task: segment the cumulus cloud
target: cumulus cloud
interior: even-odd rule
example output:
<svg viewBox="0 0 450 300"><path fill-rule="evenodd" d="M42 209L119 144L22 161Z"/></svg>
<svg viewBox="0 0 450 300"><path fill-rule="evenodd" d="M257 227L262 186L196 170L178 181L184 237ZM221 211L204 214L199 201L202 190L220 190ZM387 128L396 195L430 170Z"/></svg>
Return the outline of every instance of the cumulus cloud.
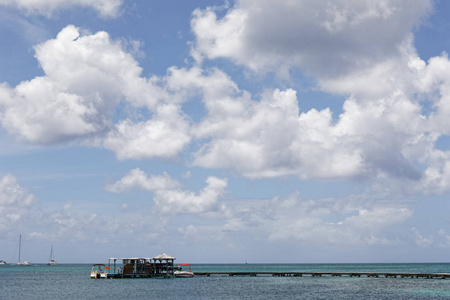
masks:
<svg viewBox="0 0 450 300"><path fill-rule="evenodd" d="M198 194L192 192L180 190L156 191L154 199L155 204L158 210L165 214L178 214L189 213L193 214L204 213L216 209L215 206L218 202L218 199L224 195L227 185L227 180L218 178L213 176L211 176L206 179L207 186L201 190Z"/></svg>
<svg viewBox="0 0 450 300"><path fill-rule="evenodd" d="M111 192L120 192L129 191L135 188L144 189L154 194L153 200L155 205L155 208L158 212L166 215L187 213L192 214L206 213L210 211L214 211L218 209L218 201L224 194L228 185L227 180L211 176L206 179L206 186L198 193L182 190L178 181L174 180L166 173L158 176L154 175L149 177L147 174L139 169L135 169L130 171L127 175L113 184L107 186L106 189Z"/></svg>
<svg viewBox="0 0 450 300"><path fill-rule="evenodd" d="M166 158L174 157L183 150L184 147L190 142L191 138L189 134L189 125L182 115L178 106L172 105L160 106L152 119L146 121L134 122L129 119L124 120L118 123L107 135L103 143L104 147L115 152L118 159L149 159L157 157Z"/></svg>
<svg viewBox="0 0 450 300"><path fill-rule="evenodd" d="M421 182L422 184L416 188L430 194L440 194L446 192L450 190L450 151L432 150L429 154L428 164Z"/></svg>
<svg viewBox="0 0 450 300"><path fill-rule="evenodd" d="M16 178L11 173L0 178L0 232L6 233L10 231L24 223L31 207L35 201L35 197L20 186Z"/></svg>
<svg viewBox="0 0 450 300"><path fill-rule="evenodd" d="M103 17L117 17L120 13L120 8L124 0L73 0L69 1L63 0L36 0L32 1L26 0L0 0L0 5L2 5L14 7L24 11L29 14L40 14L49 17L59 10L66 9L77 6L84 7L89 7L95 10Z"/></svg>
<svg viewBox="0 0 450 300"><path fill-rule="evenodd" d="M204 188L197 193L181 189L167 174L150 176L138 169L134 169L107 189L112 192L121 192L139 188L152 193L154 205L153 210L157 217L163 215L167 224L170 215L185 214L194 214L203 218L213 218L217 224L202 225L183 222L178 223L177 231L190 239L203 240L205 234L223 242L234 244L229 236L236 232L243 234L251 234L258 238L271 242L290 241L332 246L339 245L352 246L356 245L391 244L397 243L403 239L390 232L391 226L401 223L410 218L413 214L412 210L403 205L390 200L386 196L376 192L339 198L302 199L298 192L286 197L275 197L271 199L236 199L224 201L222 199L228 185L227 180L214 177L208 177Z"/></svg>
<svg viewBox="0 0 450 300"><path fill-rule="evenodd" d="M146 159L156 157L171 157L179 153L190 140L188 123L185 119L176 100L172 101L167 92L159 86L159 79L140 77L141 69L133 56L125 51L123 43L112 40L106 32L100 32L93 34L81 34L79 28L69 25L60 32L55 39L49 40L35 47L37 59L45 74L28 81L24 81L15 87L11 87L6 84L0 84L0 122L7 132L29 142L41 144L54 144L69 141L90 139L100 141L106 136L103 145L116 153L119 159ZM129 107L130 115L114 124L114 114L122 102ZM154 118L143 118L153 113Z"/></svg>
<svg viewBox="0 0 450 300"><path fill-rule="evenodd" d="M218 17L219 8L197 9L193 14L191 25L196 38L193 56L213 59L223 57L256 71L273 71L282 72L294 67L302 67L315 76L321 78L334 77L367 67L396 54L398 44L408 37L414 25L418 24L431 8L431 1L407 1L403 0L369 1L336 1L330 2L254 0L240 0L232 7L226 10L222 17Z"/></svg>
<svg viewBox="0 0 450 300"><path fill-rule="evenodd" d="M427 63L417 56L411 31L431 10L431 1L420 1L412 8L410 1L338 1L332 3L297 1L239 1L232 7L199 9L194 12L191 25L196 37L192 55L199 60L206 59L227 58L256 72L267 71L281 72L286 69L299 68L312 74L324 91L348 95L341 115L337 116L329 109L300 111L302 97L292 90L267 92L259 101L241 93L235 84L226 83L226 75L209 83L210 88L203 88L205 106L209 114L194 130L195 136L207 142L194 154L194 164L214 168L234 168L247 177L266 177L297 174L304 178L338 178L361 177L376 179L394 177L414 181L427 190L443 191L447 189L446 152L432 150L439 137L448 135L448 70L447 54L433 58ZM283 112L280 97L291 105Z"/></svg>
<svg viewBox="0 0 450 300"><path fill-rule="evenodd" d="M350 178L360 176L373 178L382 175L418 180L421 176L420 171L414 167L414 162L425 158L423 149L428 151L435 141L426 131L426 120L421 114L421 107L400 91L373 102L358 101L354 96L345 101L342 113L336 120L329 109L301 112L297 93L293 89L266 91L259 101L254 100L250 94L239 90L227 76L219 76L217 70L199 82L205 82L205 87L199 85L208 115L193 130L194 137L206 141L194 155L194 165L211 168L234 168L247 177L272 177L295 174L303 178ZM202 79L204 75L198 73L197 77Z"/></svg>
<svg viewBox="0 0 450 300"><path fill-rule="evenodd" d="M92 138L96 143L114 152L119 159L137 159L172 158L183 152L193 140L192 164L207 168L231 168L248 177L274 177L294 174L304 178L380 178L393 177L422 182L421 186L436 187L443 191L447 189L446 153L432 150L439 137L449 134L448 118L448 58L444 55L432 59L427 63L421 60L414 49L410 30L429 9L429 2L423 2L416 8L400 0L379 2L338 2L319 11L319 4L283 2L272 11L274 3L264 0L258 10L252 1L241 1L227 11L223 19L218 19L214 9L198 10L193 15L192 26L197 38L195 49L207 58L226 57L255 69L278 68L282 61L298 61L291 66L312 69L329 91L350 94L345 101L342 114L336 117L330 109L301 111L302 95L290 88L267 90L256 97L242 89L225 73L217 68L203 69L199 66L188 68L170 67L165 77L141 78L141 68L120 42L112 40L106 32L83 34L74 26L65 27L56 38L36 46L36 56L46 75L13 86L0 85L0 122L9 133L35 143L51 144ZM298 29L276 37L272 31L267 32L269 39L291 37L304 37L303 22L315 28L319 38L329 41L331 46L341 43L338 37L348 40L345 47L337 48L346 53L334 58L337 65L347 65L346 56L365 62L362 68L351 67L330 79L304 61L313 61L318 52L313 43L290 45L288 41L273 44L274 49L291 47L289 54L276 52L278 66L257 62L258 52L252 49L255 39L241 37L261 35L257 26L261 18L271 19L279 29L291 26ZM388 32L377 48L373 44L355 46L366 27L383 28L388 25L396 28ZM201 96L206 113L196 125L182 110L183 103ZM119 120L115 112L121 104L137 113L128 115L123 110ZM225 48L230 31L234 34L232 47L239 44L238 50ZM271 57L264 46L259 47L262 56ZM430 113L423 112L426 105L433 105ZM278 15L290 9L286 19ZM226 27L238 24L241 30ZM318 18L310 18L311 12L316 12ZM352 55L356 48L362 55Z"/></svg>
<svg viewBox="0 0 450 300"><path fill-rule="evenodd" d="M188 69L172 67L164 78L140 78L141 69L131 55L124 51L121 43L111 40L107 33L83 34L75 26L68 26L61 31L56 38L36 46L36 56L46 75L21 83L13 89L4 83L0 87L0 106L1 124L10 133L32 142L46 144L97 137L100 145L114 152L119 159L136 159L173 158L183 151L192 140L203 142L193 154L193 164L209 168L233 168L248 177L272 177L295 174L303 178L345 178L362 177L375 178L387 176L417 180L423 175L416 165L433 162L431 151L438 137L449 133L445 120L447 114L447 74L444 67L448 61L445 55L433 59L427 64L419 58L410 44L404 48L402 59L393 61L402 65L381 95L367 97L361 92L346 98L341 116L333 116L331 109L301 111L301 96L295 90L267 90L257 99L239 87L227 74L216 68L204 70L198 66ZM191 120L182 112L182 103L198 96L202 99L206 113L198 124L191 125ZM134 109L147 111L138 117L126 116L114 123L114 114L121 100ZM427 183L436 182L444 172L431 165L425 172ZM418 92L423 99L432 99L435 110L428 115L423 115L421 101L414 96ZM380 73L394 70L394 62L388 61L389 68ZM436 99L432 98L438 91L440 96Z"/></svg>
<svg viewBox="0 0 450 300"><path fill-rule="evenodd" d="M17 135L29 141L46 144L54 143L91 134L97 133L111 126L110 118L114 107L120 100L121 90L125 83L122 74L133 72L141 72L133 58L122 51L119 44L112 42L104 31L94 35L80 36L78 28L69 25L59 33L57 38L36 46L36 56L46 75L19 84L16 88L11 88L4 84L0 88L1 121L2 125L9 133Z"/></svg>
<svg viewBox="0 0 450 300"><path fill-rule="evenodd" d="M156 191L161 190L174 189L178 188L180 184L175 180L174 180L166 173L158 176L156 175L150 177L144 172L138 168L132 170L126 175L118 181L113 184L107 185L106 188L107 191L112 192L119 193L131 190L134 188L139 188L148 191Z"/></svg>

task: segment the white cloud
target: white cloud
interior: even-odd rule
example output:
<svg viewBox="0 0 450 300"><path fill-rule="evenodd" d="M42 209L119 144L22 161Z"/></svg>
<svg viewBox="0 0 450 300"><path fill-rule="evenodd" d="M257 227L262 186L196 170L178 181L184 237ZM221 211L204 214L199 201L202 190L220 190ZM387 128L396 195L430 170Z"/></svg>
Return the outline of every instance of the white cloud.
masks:
<svg viewBox="0 0 450 300"><path fill-rule="evenodd" d="M443 239L443 241L439 243L439 247L449 248L450 246L450 237L443 228L438 231L438 236L442 238L440 239Z"/></svg>
<svg viewBox="0 0 450 300"><path fill-rule="evenodd" d="M298 192L286 198L276 197L270 200L222 200L228 185L227 180L211 176L206 179L206 186L197 193L180 189L180 184L167 174L149 176L140 169L134 169L115 183L106 187L109 192L125 192L134 189L142 189L154 194L154 221L148 221L148 210L144 209L141 213L133 214L133 210L122 211L123 218L112 217L102 212L91 210L89 214L69 203L59 210L47 210L41 213L36 226L29 236L40 239L57 240L70 235L69 242L93 241L97 243L109 243L117 239L117 234L131 234L146 228L150 230L168 230L166 222L174 215L194 214L202 218L215 219L216 225L196 225L188 224L184 227L178 227L177 231L187 238L204 240L203 234L213 234L215 240L231 245L235 242L229 236L234 232L254 235L254 237L272 242L289 241L328 245L355 245L388 244L397 242L396 237L388 235L390 226L404 221L412 215L412 211L402 206L377 200L369 201L362 196L337 199L300 199ZM17 226L18 222L22 222L30 207L34 202L34 197L22 189L12 175L7 175L0 182L0 210L8 222L0 222L0 228L5 232ZM422 237L420 245L424 245L430 239ZM164 216L165 222L159 223L160 216ZM97 240L100 235L102 239Z"/></svg>
<svg viewBox="0 0 450 300"><path fill-rule="evenodd" d="M1 93L11 97L2 98L3 103L7 102L4 110L1 114L1 122L4 128L11 134L15 134L29 141L46 144L58 142L98 132L108 126L107 121L101 117L101 112L93 105L77 94L69 93L61 89L58 84L44 77L39 77L27 82L23 82L12 91L7 86L3 85L0 87Z"/></svg>
<svg viewBox="0 0 450 300"><path fill-rule="evenodd" d="M226 218L226 225L222 226L224 231L254 232L258 237L262 236L272 242L297 241L304 242L310 245L333 245L346 246L396 243L398 237L390 236L389 229L392 225L401 223L412 216L412 211L405 207L394 204L379 203L368 201L361 196L354 198L350 197L339 199L300 199L298 193L284 199L277 197L270 200L261 200L249 202L235 203L229 206L229 213Z"/></svg>
<svg viewBox="0 0 450 300"><path fill-rule="evenodd" d="M197 194L188 191L178 190L160 190L155 192L154 202L157 210L164 214L183 214L188 213L193 214L206 213L212 210L218 209L215 207L218 203L218 199L224 195L227 185L227 180L218 178L213 176L211 176L206 179L207 186Z"/></svg>
<svg viewBox="0 0 450 300"><path fill-rule="evenodd" d="M209 110L209 116L196 128L198 137L211 139L195 155L194 163L204 167L233 167L247 177L264 177L297 174L304 178L334 178L357 177L382 178L386 176L418 180L422 176L416 165L427 161L438 135L428 129L435 127L441 129L448 114L443 113L441 118L430 116L429 120L422 115L422 107L415 97L418 92L426 90L430 94L434 93L426 88L436 82L433 74L446 74L442 65L446 63L433 58L428 66L418 57L413 45L412 28L421 22L431 9L431 1L419 1L412 5L410 1L336 1L331 3L300 1L241 0L230 8L196 9L190 25L197 38L192 52L195 58L227 58L256 72L274 71L280 73L293 68L299 68L314 75L322 89L330 92L351 95L344 103L342 115L333 119L331 110L300 112L294 90L275 91L258 102L235 96L240 91L219 89L223 94L211 98L205 91L204 100L206 107L227 103L226 109ZM279 98L290 99L290 106L284 111ZM224 9L223 17L218 18L218 12Z"/></svg>
<svg viewBox="0 0 450 300"><path fill-rule="evenodd" d="M127 119L116 124L114 129L109 132L105 139L103 144L105 148L113 151L119 159L151 159L156 157L167 158L173 157L180 153L186 145L190 142L191 138L189 134L189 124L182 116L178 106L170 105L159 107L155 116L149 120L136 123Z"/></svg>
<svg viewBox="0 0 450 300"><path fill-rule="evenodd" d="M190 125L181 110L179 102L186 101L182 91L189 87L183 87L178 96L170 92L171 87L161 87L169 81L173 84L184 79L172 79L170 75L166 79L140 77L141 69L136 61L129 53L125 52L123 43L111 40L106 31L93 34L80 34L80 30L70 24L54 38L36 46L36 57L46 75L25 81L13 88L5 84L0 84L0 123L10 134L30 142L41 144L53 144L76 140L93 142L115 152L119 159L149 159L157 157L171 158L176 156L191 140L189 133ZM114 124L114 113L122 102L125 108L123 119Z"/></svg>
<svg viewBox="0 0 450 300"><path fill-rule="evenodd" d="M2 126L10 133L18 135L29 141L46 144L53 143L97 133L111 126L110 119L115 105L120 101L126 82L126 77L131 73L138 75L140 70L133 58L121 50L120 44L111 41L105 32L100 32L94 35L80 36L78 29L73 26L67 26L58 34L57 38L36 46L36 56L46 75L21 83L13 89L5 85L0 86L1 97L0 102Z"/></svg>
<svg viewBox="0 0 450 300"><path fill-rule="evenodd" d="M432 245L434 241L434 237L431 235L427 236L429 237L422 236L416 228L412 228L412 232L414 233L415 237L415 242L418 246L426 248L431 246Z"/></svg>
<svg viewBox="0 0 450 300"><path fill-rule="evenodd" d="M35 201L35 197L19 185L16 178L13 175L9 174L0 178L0 232L6 233L20 226L26 222L26 218L29 214L29 210Z"/></svg>
<svg viewBox="0 0 450 300"><path fill-rule="evenodd" d="M295 91L291 90L283 91L275 90L272 95L268 95L260 102L249 101L248 97L241 97L233 99L232 95L225 94L218 97L205 96L206 107L210 108L208 117L196 127L195 134L201 138L212 138L210 142L205 144L195 155L195 164L205 167L235 167L241 172L251 177L264 176L273 176L294 172L290 166L296 165L295 158L290 151L291 142L297 139L297 131L299 127L298 112L299 111Z"/></svg>
<svg viewBox="0 0 450 300"><path fill-rule="evenodd" d="M165 215L178 214L194 214L207 213L221 208L218 205L218 201L225 193L227 185L227 180L211 176L206 179L206 186L198 193L182 190L178 181L174 180L166 173L158 176L154 175L149 177L147 174L139 169L135 169L113 184L107 186L105 189L111 192L122 192L129 191L135 188L143 189L154 194L153 200L155 205L156 214L161 213Z"/></svg>
<svg viewBox="0 0 450 300"><path fill-rule="evenodd" d="M190 82L201 89L208 114L200 124L194 127L193 135L206 142L194 155L194 165L211 168L234 168L246 177L271 177L296 174L303 178L348 178L363 177L377 180L389 177L406 179L395 184L407 184L412 180L415 185L439 192L447 191L446 153L432 150L438 138L449 134L448 118L450 114L449 61L446 54L430 59L428 64L419 58L413 45L412 27L429 8L430 2L421 2L422 7L399 9L410 4L400 1L386 1L379 5L371 2L348 2L339 4L350 9L354 4L356 11L364 10L359 21L357 14L350 18L345 17L349 42L347 46L351 49L354 36L361 33L355 24L381 22L381 27L393 21L395 28L386 35L387 40L380 41L383 55L377 56L370 44L361 55L350 55L357 65L332 76L324 75L317 70L315 74L322 88L333 93L350 94L343 106L343 114L334 117L329 109L300 112L297 100L301 103L301 95L297 98L294 90L266 92L259 101L251 99L251 95L239 90L235 84L218 70L208 74L189 72ZM250 6L249 1L241 1L218 21L212 9L197 10L193 19L193 27L197 35L197 48L208 58L228 57L253 69L252 59L257 60L260 49L250 49L247 39L238 38L240 45L247 47L249 57L234 48L221 46L227 36L219 34L227 26L238 19L247 30L261 30L249 21L254 14L267 16L275 14L274 18L287 27L283 20L278 20L277 10L266 10L268 1L257 9ZM306 43L300 50L305 57L314 61L314 47ZM309 6L301 2L289 3L294 11L298 6L307 10ZM236 11L245 12L245 17L233 19ZM274 52L282 47L273 42ZM291 55L282 58L292 63ZM293 27L302 31L298 24L292 23ZM202 86L196 82L207 82L208 86ZM308 68L312 66L299 64L298 67ZM392 20L400 15L406 19ZM283 102L290 103L284 111ZM243 34L242 30L233 32L238 35ZM281 4L284 10L289 4ZM271 57L269 53L264 53L264 57ZM257 63L261 68L265 63ZM338 64L345 63L337 59Z"/></svg>
<svg viewBox="0 0 450 300"><path fill-rule="evenodd" d="M122 206L120 218L106 213L104 207L100 208L90 205L88 210L79 205L83 202L78 200L76 205L65 205L62 209L55 205L41 212L30 236L39 239L57 241L64 240L70 243L84 243L109 244L114 243L119 245L137 232L143 232L145 227L146 234L159 234L156 232L154 221L148 219L147 210L143 209L135 210L127 209Z"/></svg>
<svg viewBox="0 0 450 300"><path fill-rule="evenodd" d="M27 0L0 0L0 5L15 7L24 11L29 14L40 14L49 17L59 10L66 9L77 6L94 8L102 17L117 17L120 13L120 8L124 0L73 0L69 1L65 0L35 0L31 1Z"/></svg>
<svg viewBox="0 0 450 300"><path fill-rule="evenodd" d="M450 90L449 86L450 82L450 62L447 54L445 52L440 56L431 58L426 66L421 69L419 78L417 81L418 90L423 93L427 100L431 103L432 109L428 116L430 124L428 129L431 131L436 132L442 135L450 135L450 126L447 121L450 114Z"/></svg>
<svg viewBox="0 0 450 300"><path fill-rule="evenodd" d="M432 150L429 154L428 164L421 182L422 184L416 187L416 189L419 189L427 193L434 194L439 194L450 191L450 151Z"/></svg>
<svg viewBox="0 0 450 300"><path fill-rule="evenodd" d="M248 93L241 92L230 83L225 84L226 80L211 82L206 81L209 86L203 90L203 100L208 110L208 114L202 122L193 128L193 134L199 139L204 139L205 143L194 155L194 165L211 168L234 168L247 177L273 177L291 174L296 174L303 178L349 178L360 176L375 178L380 175L386 175L417 180L421 175L414 165L416 160L425 159L424 150L429 150L435 141L426 134L426 121L421 115L421 109L418 104L410 100L401 92L396 92L378 101L363 102L351 97L345 101L343 112L336 121L329 109L300 112L297 96L294 90L288 89L284 91L276 90L264 93L260 101L252 100Z"/></svg>
<svg viewBox="0 0 450 300"><path fill-rule="evenodd" d="M147 79L139 76L142 70L134 58L123 50L123 43L111 40L107 32L99 32L95 34L80 34L80 29L70 25L60 32L55 39L49 40L36 46L36 57L46 75L25 81L13 88L5 84L0 84L0 122L9 133L30 142L41 144L54 144L74 140L93 140L100 145L102 137L107 135L103 145L114 152L121 159L146 159L160 156L165 158L176 156L190 140L189 126L176 102L171 100L166 91L158 86L160 80L155 77ZM128 107L129 115L113 124L114 113L122 100ZM154 114L154 118L141 121L142 115Z"/></svg>
<svg viewBox="0 0 450 300"><path fill-rule="evenodd" d="M196 238L198 234L198 230L195 226L191 225L189 225L185 228L179 228L178 231L186 238Z"/></svg>
<svg viewBox="0 0 450 300"><path fill-rule="evenodd" d="M134 188L138 188L149 191L156 191L161 190L174 189L178 188L180 184L175 180L173 180L166 172L162 175L156 176L156 175L148 177L148 175L144 172L138 168L132 170L126 175L118 181L113 184L107 185L106 188L107 191L112 192L119 193L131 190Z"/></svg>
<svg viewBox="0 0 450 300"><path fill-rule="evenodd" d="M259 241L274 243L287 242L312 246L317 245L324 247L345 247L364 246L376 244L385 245L409 242L402 237L392 232L392 227L402 223L413 215L412 211L404 206L388 202L377 197L365 195L353 196L337 199L332 198L314 199L301 199L297 192L286 198L276 197L269 200L258 199L230 200L222 202L220 213L214 215L216 225L205 225L201 223L194 225L188 223L183 227L178 227L178 231L187 238L202 241L212 237L216 240L232 245L237 242L232 236L250 237L252 242Z"/></svg>
<svg viewBox="0 0 450 300"><path fill-rule="evenodd" d="M407 38L414 25L418 24L431 8L431 1L407 1L403 0L369 1L335 1L331 2L254 0L241 0L225 12L224 16L219 18L216 10L225 8L208 8L204 10L198 9L194 12L191 25L197 40L192 54L196 57L204 56L211 59L222 57L230 59L255 71L274 71L281 72L294 67L303 67L319 78L327 78L340 76L356 69L365 68L396 54L398 44Z"/></svg>
<svg viewBox="0 0 450 300"><path fill-rule="evenodd" d="M315 4L282 2L272 13L265 11L274 4L264 0L259 12L249 1L241 1L228 11L223 20L217 20L213 9L195 11L192 29L200 35L210 23L221 28L210 27L204 42L215 42L215 32L226 41L228 22L244 22L243 32L235 32L235 43L244 43L243 51L249 51L240 34L260 34L255 26L263 16L273 15L276 27L300 26L292 16L300 16L333 43L339 43L336 33L349 40L348 47L360 42L354 39L368 26L380 22L382 27L391 22L397 27L375 51L369 46L361 48L362 56L354 56L355 60L364 60L366 56L377 57L361 69L352 68L332 79L317 73L325 88L340 93L352 93L345 102L341 116L333 116L331 109L300 111L302 96L292 89L266 91L257 99L242 89L224 72L215 68L203 70L198 66L188 69L172 67L164 78L140 78L142 69L121 43L111 40L107 33L83 34L73 26L65 27L56 38L36 46L36 57L46 74L12 88L3 83L0 87L0 108L1 124L9 133L35 143L47 144L90 139L115 153L119 159L135 159L174 158L194 142L193 165L209 168L231 168L248 177L274 177L294 174L304 178L381 178L392 177L418 181L422 175L420 168L426 169L422 186L439 185L446 189L445 171L437 165L437 153L431 153L436 140L450 131L445 121L448 115L448 86L447 57L434 58L427 64L418 57L412 44L410 30L430 4L426 1L418 8L399 9L406 3L399 1L387 1L377 4L369 2L338 2L322 11ZM207 113L197 125L182 112L182 104L200 95ZM231 57L236 60L243 54L235 49L222 49L220 43L215 45L223 54L203 53L207 57ZM315 47L301 44L300 50L303 57L315 56ZM120 102L133 112L124 110L120 120L114 120L114 114ZM293 11L285 21L277 14L289 8ZM423 115L423 106L432 102L432 113ZM318 20L311 20L306 12L318 12ZM301 62L297 67L312 67ZM273 44L276 50L285 44ZM233 16L236 11L245 15ZM200 37L197 46L201 50Z"/></svg>
<svg viewBox="0 0 450 300"><path fill-rule="evenodd" d="M96 106L101 106L105 110L109 110L123 97L133 105L153 108L161 96L160 91L154 83L154 78L147 79L140 76L142 70L133 56L124 50L124 44L119 41L111 40L108 33L101 31L94 34L81 34L79 28L69 25L62 30L55 39L47 41L35 47L36 51L36 56L47 77L61 85L67 91L79 94L91 101Z"/></svg>

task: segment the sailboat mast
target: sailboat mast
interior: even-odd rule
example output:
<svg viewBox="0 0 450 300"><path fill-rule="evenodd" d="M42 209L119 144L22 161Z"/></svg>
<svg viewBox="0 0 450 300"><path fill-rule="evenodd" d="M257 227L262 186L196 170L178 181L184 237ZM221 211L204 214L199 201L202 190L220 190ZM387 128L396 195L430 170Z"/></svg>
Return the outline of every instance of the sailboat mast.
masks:
<svg viewBox="0 0 450 300"><path fill-rule="evenodd" d="M18 261L20 264L20 260L21 246L21 235L20 233L19 242L19 250Z"/></svg>
<svg viewBox="0 0 450 300"><path fill-rule="evenodd" d="M49 258L49 263L52 259L53 255L53 244L51 247L50 257Z"/></svg>

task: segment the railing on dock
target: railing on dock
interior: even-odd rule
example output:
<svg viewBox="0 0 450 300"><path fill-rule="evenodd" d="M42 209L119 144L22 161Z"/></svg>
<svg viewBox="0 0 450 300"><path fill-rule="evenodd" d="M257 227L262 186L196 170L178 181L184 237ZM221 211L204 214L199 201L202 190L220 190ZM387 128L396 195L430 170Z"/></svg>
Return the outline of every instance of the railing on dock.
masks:
<svg viewBox="0 0 450 300"><path fill-rule="evenodd" d="M356 277L379 278L417 278L440 279L450 279L450 273L398 273L376 272L195 272L194 275L197 276L265 276L277 276L282 277L286 276L299 277L307 276L312 277L320 277L324 276L333 277Z"/></svg>

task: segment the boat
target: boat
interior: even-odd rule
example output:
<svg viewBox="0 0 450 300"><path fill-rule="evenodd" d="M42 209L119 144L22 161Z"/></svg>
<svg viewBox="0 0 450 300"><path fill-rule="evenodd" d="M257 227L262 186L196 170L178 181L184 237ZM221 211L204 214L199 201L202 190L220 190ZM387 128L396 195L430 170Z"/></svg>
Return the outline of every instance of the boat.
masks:
<svg viewBox="0 0 450 300"><path fill-rule="evenodd" d="M57 263L53 258L53 245L52 245L50 254L48 263L46 264L49 265L57 265Z"/></svg>
<svg viewBox="0 0 450 300"><path fill-rule="evenodd" d="M22 261L20 260L21 250L21 236L20 234L19 241L19 246L18 263L13 265L22 266L31 266L31 263L28 261Z"/></svg>
<svg viewBox="0 0 450 300"><path fill-rule="evenodd" d="M6 261L2 260L0 260L0 265L6 265Z"/></svg>
<svg viewBox="0 0 450 300"><path fill-rule="evenodd" d="M174 273L175 277L182 278L189 278L194 277L194 273L191 270L190 264L178 264L178 268ZM184 266L188 267L188 271L182 269L182 266Z"/></svg>
<svg viewBox="0 0 450 300"><path fill-rule="evenodd" d="M99 279L101 278L106 279L108 276L106 269L107 267L103 264L94 264L92 267L91 271L91 275L90 278L93 279Z"/></svg>

